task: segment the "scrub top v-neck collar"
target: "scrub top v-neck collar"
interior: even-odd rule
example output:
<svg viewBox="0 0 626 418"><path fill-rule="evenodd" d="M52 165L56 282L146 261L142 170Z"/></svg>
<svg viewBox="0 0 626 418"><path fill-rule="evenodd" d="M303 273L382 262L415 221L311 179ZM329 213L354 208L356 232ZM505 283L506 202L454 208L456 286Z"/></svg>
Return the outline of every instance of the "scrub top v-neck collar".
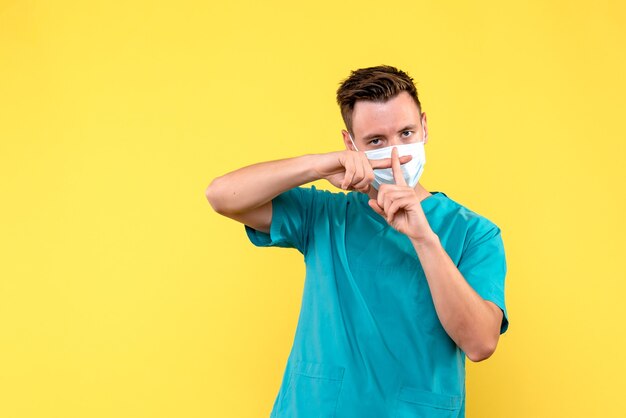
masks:
<svg viewBox="0 0 626 418"><path fill-rule="evenodd" d="M357 198L365 207L366 214L373 219L384 226L390 226L383 217L378 214L369 206L368 202L370 199L369 195L359 192L353 192L357 194ZM448 196L444 193L439 191L431 191L431 195L420 201L420 203L425 214L427 213L438 204L439 200Z"/></svg>

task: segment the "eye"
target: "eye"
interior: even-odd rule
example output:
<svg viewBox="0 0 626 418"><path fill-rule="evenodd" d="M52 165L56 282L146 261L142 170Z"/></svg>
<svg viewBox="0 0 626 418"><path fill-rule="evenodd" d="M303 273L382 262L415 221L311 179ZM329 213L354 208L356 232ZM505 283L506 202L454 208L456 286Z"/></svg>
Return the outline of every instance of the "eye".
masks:
<svg viewBox="0 0 626 418"><path fill-rule="evenodd" d="M403 133L404 137L406 137L410 136L413 132L414 131L403 131ZM410 135L404 135L405 134L407 133Z"/></svg>
<svg viewBox="0 0 626 418"><path fill-rule="evenodd" d="M374 145L378 145L380 143L380 139L379 138L375 138L373 139L368 143Z"/></svg>

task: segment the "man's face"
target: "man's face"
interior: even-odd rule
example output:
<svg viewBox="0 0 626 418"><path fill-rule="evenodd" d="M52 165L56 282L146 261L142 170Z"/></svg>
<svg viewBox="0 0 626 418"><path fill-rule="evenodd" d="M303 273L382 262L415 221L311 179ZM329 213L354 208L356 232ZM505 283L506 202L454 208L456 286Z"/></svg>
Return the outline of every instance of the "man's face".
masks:
<svg viewBox="0 0 626 418"><path fill-rule="evenodd" d="M360 100L356 102L353 110L352 119L353 140L358 150L363 151L422 141L427 142L426 113L421 114L415 102L408 92L403 91L386 102L379 102ZM347 131L343 130L342 132L346 149L355 150Z"/></svg>

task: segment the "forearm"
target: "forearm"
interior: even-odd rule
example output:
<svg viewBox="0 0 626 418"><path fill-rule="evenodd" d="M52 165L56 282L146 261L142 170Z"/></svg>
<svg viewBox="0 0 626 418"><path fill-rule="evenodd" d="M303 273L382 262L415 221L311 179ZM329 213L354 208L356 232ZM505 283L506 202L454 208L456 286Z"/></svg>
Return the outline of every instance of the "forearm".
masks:
<svg viewBox="0 0 626 418"><path fill-rule="evenodd" d="M494 334L494 330L499 330L499 324L494 323L494 317L492 309L484 299L476 293L462 275L441 244L437 235L433 233L431 239L421 242L412 241L427 279L437 314L444 328L448 334L472 361L479 361L489 357L494 350L498 340L499 334Z"/></svg>
<svg viewBox="0 0 626 418"><path fill-rule="evenodd" d="M321 178L316 169L320 159L320 155L311 154L297 157L259 163L244 167L214 179L206 190L206 195L211 205L219 213L242 213L256 208L268 202L281 193L294 187L296 187Z"/></svg>

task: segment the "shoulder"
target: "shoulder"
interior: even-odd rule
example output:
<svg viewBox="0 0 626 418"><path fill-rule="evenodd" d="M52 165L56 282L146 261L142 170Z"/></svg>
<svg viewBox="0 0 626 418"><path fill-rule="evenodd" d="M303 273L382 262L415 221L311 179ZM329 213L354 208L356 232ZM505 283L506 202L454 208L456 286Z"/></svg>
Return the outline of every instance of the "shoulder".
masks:
<svg viewBox="0 0 626 418"><path fill-rule="evenodd" d="M335 201L342 202L347 201L347 195L342 192L333 192L328 190L322 189L318 189L314 184L309 187L299 186L286 191L281 194L284 195L290 195L295 198L306 199L306 198L321 201Z"/></svg>
<svg viewBox="0 0 626 418"><path fill-rule="evenodd" d="M444 193L439 192L443 195L440 198L440 210L446 214L443 215L449 218L450 223L466 231L466 241L472 241L476 240L486 235L492 236L501 233L500 228L494 222L475 210L451 198Z"/></svg>
<svg viewBox="0 0 626 418"><path fill-rule="evenodd" d="M328 190L318 189L314 184L309 187L305 187L301 186L295 187L284 192L274 198L274 203L285 207L293 206L316 211L337 207L344 206L349 202L346 194L339 192L332 192Z"/></svg>

